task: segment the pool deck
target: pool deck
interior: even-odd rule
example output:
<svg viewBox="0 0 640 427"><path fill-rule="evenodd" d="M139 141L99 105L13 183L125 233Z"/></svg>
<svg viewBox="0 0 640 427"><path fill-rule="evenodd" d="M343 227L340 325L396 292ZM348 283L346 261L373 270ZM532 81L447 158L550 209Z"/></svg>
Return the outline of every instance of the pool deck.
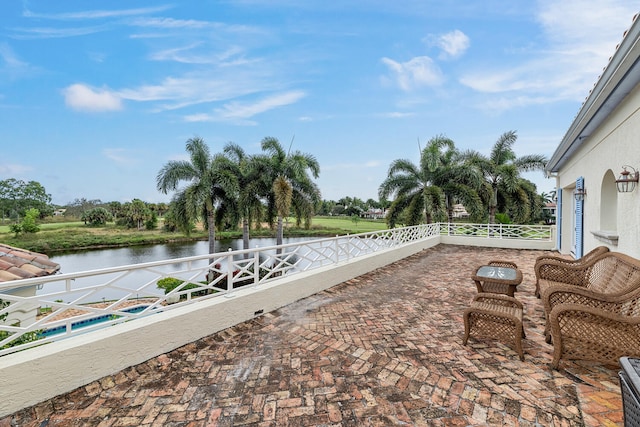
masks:
<svg viewBox="0 0 640 427"><path fill-rule="evenodd" d="M0 426L269 426L612 426L624 424L617 367L588 362L561 361L559 371L550 367L553 346L543 341L544 319L541 302L533 296L535 279L533 269L536 257L549 252L440 245L410 257L188 345L1 419ZM467 346L463 346L463 312L477 290L470 277L475 266L494 259L515 261L525 276L515 295L524 305L524 361L520 361L511 343L471 337Z"/></svg>

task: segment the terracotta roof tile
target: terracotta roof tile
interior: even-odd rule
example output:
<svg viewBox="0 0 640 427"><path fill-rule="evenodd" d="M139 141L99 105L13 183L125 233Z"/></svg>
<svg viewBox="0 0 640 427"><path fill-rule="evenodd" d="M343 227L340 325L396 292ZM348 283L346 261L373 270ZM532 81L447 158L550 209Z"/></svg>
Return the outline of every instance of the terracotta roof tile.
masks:
<svg viewBox="0 0 640 427"><path fill-rule="evenodd" d="M60 266L49 259L46 255L9 246L0 243L0 282L50 275L55 273L59 270Z"/></svg>

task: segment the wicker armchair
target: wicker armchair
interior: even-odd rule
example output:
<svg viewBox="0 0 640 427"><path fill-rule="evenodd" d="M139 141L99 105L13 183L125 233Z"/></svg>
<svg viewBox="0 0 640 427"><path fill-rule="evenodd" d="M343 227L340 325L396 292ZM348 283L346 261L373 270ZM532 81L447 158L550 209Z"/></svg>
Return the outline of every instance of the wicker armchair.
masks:
<svg viewBox="0 0 640 427"><path fill-rule="evenodd" d="M640 357L640 286L630 293L614 295L606 295L595 298L589 296L589 292L582 289L574 290L573 300L579 300L579 303L564 303L554 306L548 317L548 322L554 346L552 366L557 368L561 359L575 359L596 361L607 364L617 365L621 356Z"/></svg>
<svg viewBox="0 0 640 427"><path fill-rule="evenodd" d="M537 258L534 268L536 279L536 286L535 295L540 298L541 290L541 280L545 284L549 282L559 282L571 284L579 286L584 282L584 277L579 274L574 274L575 270L567 270L563 267L570 266L585 266L590 264L600 255L609 252L609 248L605 246L599 246L589 252L579 259L575 260L556 256L541 256Z"/></svg>
<svg viewBox="0 0 640 427"><path fill-rule="evenodd" d="M579 285L556 282L542 289L542 300L547 321L546 328L547 342L554 342L554 368L558 365L560 358L593 360L609 363L617 363L619 357L640 355L640 290L640 260L615 252L609 252L596 257L589 266L566 266L568 276L584 278ZM630 337L634 337L632 341L622 343Z"/></svg>

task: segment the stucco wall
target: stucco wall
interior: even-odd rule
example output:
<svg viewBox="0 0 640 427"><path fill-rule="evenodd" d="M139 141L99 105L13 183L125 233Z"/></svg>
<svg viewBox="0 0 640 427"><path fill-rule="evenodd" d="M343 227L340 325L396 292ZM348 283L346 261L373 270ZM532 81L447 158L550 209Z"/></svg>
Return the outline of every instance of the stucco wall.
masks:
<svg viewBox="0 0 640 427"><path fill-rule="evenodd" d="M617 193L614 181L622 170L622 165L629 165L640 170L640 87L636 87L599 128L583 142L581 147L558 173L558 188L562 188L562 230L560 251L567 254L571 252L574 222L573 203L573 191L576 179L580 176L584 177L584 186L587 192L584 203L584 254L598 245L608 246L612 250L622 252L640 259L640 189L636 188L632 193ZM613 242L600 239L592 235L593 231L606 231L618 236L617 245ZM609 220L605 215L614 215Z"/></svg>

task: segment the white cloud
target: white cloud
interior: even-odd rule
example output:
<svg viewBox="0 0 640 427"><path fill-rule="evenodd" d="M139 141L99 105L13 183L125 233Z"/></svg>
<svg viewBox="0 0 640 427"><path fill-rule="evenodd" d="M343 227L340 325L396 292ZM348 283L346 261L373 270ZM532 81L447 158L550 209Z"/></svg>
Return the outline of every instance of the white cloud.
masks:
<svg viewBox="0 0 640 427"><path fill-rule="evenodd" d="M637 3L632 1L598 0L587 9L582 0L567 0L560 2L549 0L539 0L536 17L542 28L542 41L545 45L537 44L534 48L528 47L525 53L527 57L524 61L519 61L516 66L510 66L508 59L490 68L470 70L459 79L462 84L484 94L503 94L497 99L487 99L482 108L493 108L497 111L526 106L567 100L581 102L593 86L618 44L622 39L623 32L631 26L633 16L637 11Z"/></svg>
<svg viewBox="0 0 640 427"><path fill-rule="evenodd" d="M134 26L159 28L170 29L200 29L208 27L212 25L210 22L191 19L187 20L168 18L137 18L129 23Z"/></svg>
<svg viewBox="0 0 640 427"><path fill-rule="evenodd" d="M413 117L417 114L413 112L389 112L385 113L382 113L377 115L378 117L395 119L396 118L400 118Z"/></svg>
<svg viewBox="0 0 640 427"><path fill-rule="evenodd" d="M115 93L106 89L95 89L83 84L73 84L64 89L63 93L66 105L75 110L93 112L113 111L122 110L122 105L121 98Z"/></svg>
<svg viewBox="0 0 640 427"><path fill-rule="evenodd" d="M424 56L420 56L403 63L400 63L386 57L382 58L382 62L388 67L392 75L392 81L404 91L410 91L421 87L430 86L436 86L441 84L443 80L441 71L431 58Z"/></svg>
<svg viewBox="0 0 640 427"><path fill-rule="evenodd" d="M436 43L443 51L443 58L458 58L470 47L470 39L464 33L459 30L454 30L454 31L444 34L437 37Z"/></svg>
<svg viewBox="0 0 640 427"><path fill-rule="evenodd" d="M33 18L40 18L58 20L94 19L114 18L147 14L165 11L173 7L168 5L164 5L162 6L145 8L110 10L95 10L75 12L55 14L49 14L35 13L27 9L24 10L23 15L24 17Z"/></svg>
<svg viewBox="0 0 640 427"><path fill-rule="evenodd" d="M276 108L295 103L307 95L302 91L292 91L278 94L261 99L251 103L233 102L227 103L221 108L215 109L213 114L208 114L202 113L190 115L184 117L185 121L192 122L219 121L233 121L240 124L248 124L252 125L256 123L246 120L254 116Z"/></svg>
<svg viewBox="0 0 640 427"><path fill-rule="evenodd" d="M0 58L7 68L16 69L22 69L28 66L28 64L18 59L14 52L7 43L0 43Z"/></svg>
<svg viewBox="0 0 640 427"><path fill-rule="evenodd" d="M9 176L18 177L24 174L33 170L33 168L29 166L17 164L0 164L0 176Z"/></svg>
<svg viewBox="0 0 640 427"><path fill-rule="evenodd" d="M129 150L121 148L105 148L102 153L105 157L119 164L124 165L135 163L136 160L135 156L131 155Z"/></svg>
<svg viewBox="0 0 640 427"><path fill-rule="evenodd" d="M10 35L11 38L21 40L45 39L52 38L62 38L82 36L103 31L107 28L103 26L93 26L91 27L65 28L49 28L45 27L35 28L12 28L16 33Z"/></svg>

